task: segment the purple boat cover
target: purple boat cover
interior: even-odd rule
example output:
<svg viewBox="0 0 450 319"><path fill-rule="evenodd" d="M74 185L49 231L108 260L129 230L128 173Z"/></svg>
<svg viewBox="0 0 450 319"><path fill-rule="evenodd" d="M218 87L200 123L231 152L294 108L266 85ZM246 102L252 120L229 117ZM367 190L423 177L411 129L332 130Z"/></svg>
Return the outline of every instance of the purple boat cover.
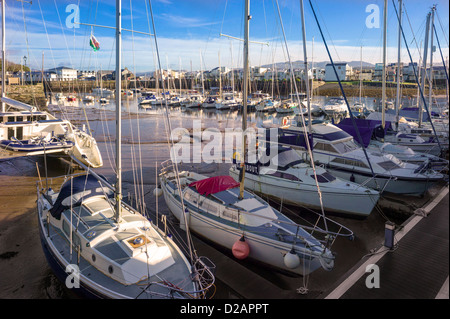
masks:
<svg viewBox="0 0 450 319"><path fill-rule="evenodd" d="M363 144L364 148L368 146L373 135L375 130L375 135L379 137L385 136L384 135L391 124L388 120L385 123L384 133L381 128L381 124L382 124L380 120L376 120L362 119L354 118L358 130L362 139ZM339 124L335 125L352 136L356 142L360 143L359 139L352 122L351 118L344 118Z"/></svg>

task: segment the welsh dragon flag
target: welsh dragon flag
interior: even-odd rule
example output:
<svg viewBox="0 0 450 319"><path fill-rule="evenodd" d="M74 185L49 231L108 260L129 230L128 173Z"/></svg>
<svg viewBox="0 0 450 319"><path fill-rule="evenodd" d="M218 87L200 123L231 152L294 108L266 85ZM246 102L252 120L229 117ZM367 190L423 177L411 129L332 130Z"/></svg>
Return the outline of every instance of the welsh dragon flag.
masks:
<svg viewBox="0 0 450 319"><path fill-rule="evenodd" d="M91 34L90 39L90 46L95 50L93 51L98 51L100 49L100 45L99 43L93 34Z"/></svg>

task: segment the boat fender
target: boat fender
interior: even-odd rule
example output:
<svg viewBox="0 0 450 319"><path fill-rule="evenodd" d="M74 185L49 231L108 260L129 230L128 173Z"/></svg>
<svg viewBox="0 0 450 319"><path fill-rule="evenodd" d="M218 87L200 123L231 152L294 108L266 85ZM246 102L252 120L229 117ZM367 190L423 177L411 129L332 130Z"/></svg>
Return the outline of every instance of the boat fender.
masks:
<svg viewBox="0 0 450 319"><path fill-rule="evenodd" d="M334 267L334 259L329 257L332 257L330 256L321 255L320 257L319 255L319 261L324 270L329 271L331 271Z"/></svg>
<svg viewBox="0 0 450 319"><path fill-rule="evenodd" d="M282 121L283 126L286 126L288 122L288 118L286 117L284 117Z"/></svg>
<svg viewBox="0 0 450 319"><path fill-rule="evenodd" d="M245 240L244 236L243 236L233 244L232 248L232 252L234 257L240 260L242 260L248 257L250 250L250 248L248 244Z"/></svg>
<svg viewBox="0 0 450 319"><path fill-rule="evenodd" d="M350 175L350 180L351 182L355 182L355 178L353 174L353 172L351 176Z"/></svg>
<svg viewBox="0 0 450 319"><path fill-rule="evenodd" d="M162 189L159 187L155 188L153 191L153 195L157 197L160 197L162 194Z"/></svg>
<svg viewBox="0 0 450 319"><path fill-rule="evenodd" d="M284 257L284 263L286 267L290 269L294 269L298 267L300 264L300 259L298 255L296 254L294 249L292 248L290 252L287 253Z"/></svg>

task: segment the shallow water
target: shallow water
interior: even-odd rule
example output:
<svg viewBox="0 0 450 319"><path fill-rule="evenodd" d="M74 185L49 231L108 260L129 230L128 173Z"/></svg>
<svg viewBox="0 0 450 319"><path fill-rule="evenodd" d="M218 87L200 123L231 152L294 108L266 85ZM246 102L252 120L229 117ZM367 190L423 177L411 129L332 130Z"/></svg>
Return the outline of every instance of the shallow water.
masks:
<svg viewBox="0 0 450 319"><path fill-rule="evenodd" d="M64 175L69 171L66 163L58 159L47 159L48 169L44 169L44 161L42 157L31 157L0 161L0 273L9 275L0 277L0 298L72 298L76 297L57 280L51 272L44 257L40 244L35 213L36 183L39 179L36 167L37 162L41 177ZM152 192L156 183L156 169L161 162L169 158L169 146L166 131L165 110L161 107L151 110L142 110L138 108L137 101L133 99L123 103L122 140L123 194L132 196L132 205L143 201L156 223L156 202L158 202L158 216L162 214L170 215L162 197L156 199ZM366 220L357 220L340 217L330 217L354 231L355 237L353 241L338 238L333 247L336 257L335 269L330 272L318 270L309 277L309 288L312 293L305 298L316 296L325 290L373 248L378 247L383 241L386 216L375 210ZM115 127L114 102L101 108L96 102L83 108L66 105L65 113L69 119L82 123L86 116L89 120L89 126L98 143L105 166L94 170L114 182ZM227 128L236 129L241 127L241 115L238 111L196 110L185 110L180 107L170 108L170 120L173 129L184 128L190 132L200 119L203 128L215 128L222 132ZM229 145L222 148L216 163L183 163L183 167L210 176L228 174L231 158L226 156L234 145ZM241 264L283 289L294 290L303 285L303 278L291 278L257 266L243 260ZM283 117L275 114L249 112L249 126L255 127L264 121L280 124ZM283 212L295 221L300 221L299 215L310 214L301 208L283 206ZM228 298L235 297L234 293L223 284L219 284L216 298ZM407 216L388 217L400 224ZM406 198L407 201L415 201L419 205L428 199ZM201 143L202 149L208 143L209 139L204 139ZM279 208L281 203L271 202L274 207ZM192 155L192 143L186 143Z"/></svg>

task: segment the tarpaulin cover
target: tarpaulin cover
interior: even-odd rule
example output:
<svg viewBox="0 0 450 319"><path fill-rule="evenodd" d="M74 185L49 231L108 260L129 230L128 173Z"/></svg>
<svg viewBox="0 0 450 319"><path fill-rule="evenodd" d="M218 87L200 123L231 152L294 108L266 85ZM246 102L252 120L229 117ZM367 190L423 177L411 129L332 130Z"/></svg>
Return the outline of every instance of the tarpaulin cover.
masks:
<svg viewBox="0 0 450 319"><path fill-rule="evenodd" d="M385 123L385 128L384 133L381 128L382 121L376 120L363 119L359 119L355 118L355 123L362 139L363 145L366 148L369 144L374 132L377 137L383 137L385 134L387 129L390 127L391 123L387 121ZM335 125L352 136L357 143L360 143L357 133L353 125L351 118L344 118L339 124Z"/></svg>
<svg viewBox="0 0 450 319"><path fill-rule="evenodd" d="M418 107L406 107L399 110L399 115L406 118L416 120L418 120L420 112ZM429 118L428 113L424 110L422 114L422 120L425 121L429 121ZM432 117L438 117L439 113L432 111L430 112ZM395 110L389 110L388 113L390 113L395 114Z"/></svg>
<svg viewBox="0 0 450 319"><path fill-rule="evenodd" d="M206 196L233 188L238 187L240 184L234 180L231 176L215 176L217 177L212 177L198 181L189 184L190 187L195 187L198 192L203 195Z"/></svg>
<svg viewBox="0 0 450 319"><path fill-rule="evenodd" d="M50 210L50 212L54 218L60 219L62 212L71 206L76 206L81 204L83 200L93 196L102 195L106 194L109 198L113 196L113 192L108 188L101 185L97 178L90 174L75 177L66 181L63 185L53 206Z"/></svg>

